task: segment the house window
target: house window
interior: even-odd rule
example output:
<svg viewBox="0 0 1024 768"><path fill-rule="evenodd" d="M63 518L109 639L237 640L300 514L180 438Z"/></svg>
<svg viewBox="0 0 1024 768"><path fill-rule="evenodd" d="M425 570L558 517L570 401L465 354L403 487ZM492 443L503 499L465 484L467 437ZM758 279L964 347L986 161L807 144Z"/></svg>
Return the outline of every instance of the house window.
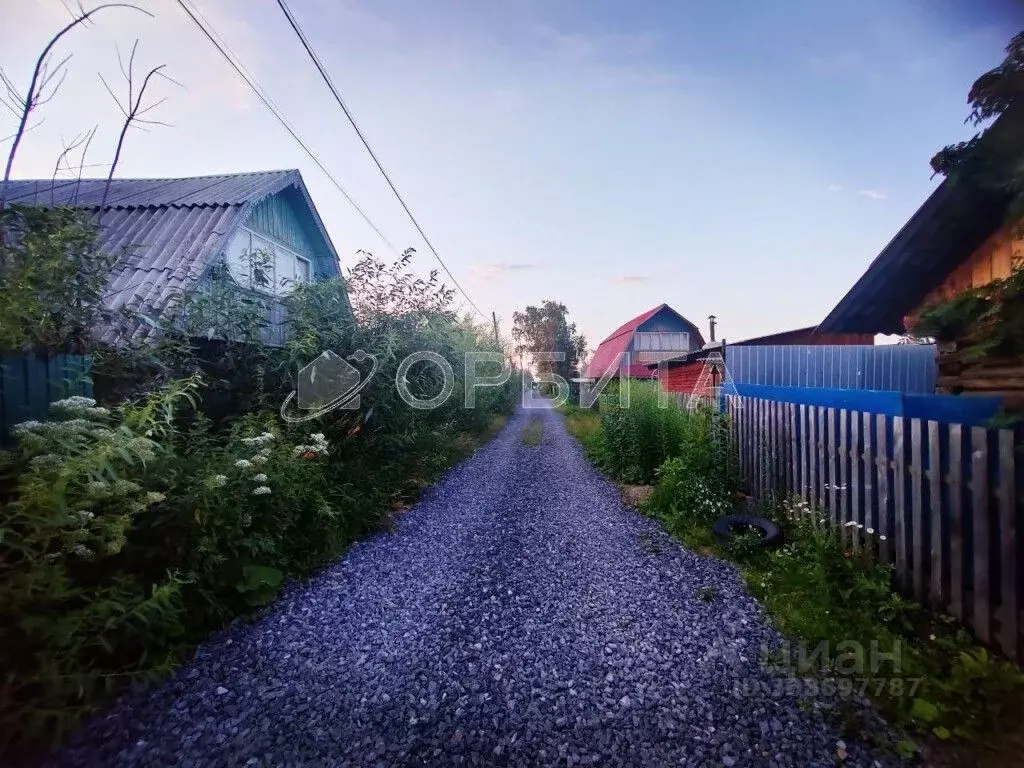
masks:
<svg viewBox="0 0 1024 768"><path fill-rule="evenodd" d="M231 276L240 284L262 292L280 295L290 292L297 282L308 282L312 274L311 261L287 247L242 227L233 239L226 252L227 262Z"/></svg>
<svg viewBox="0 0 1024 768"><path fill-rule="evenodd" d="M666 352L679 353L689 351L689 334L684 332L638 332L636 335L635 346L636 351L651 352Z"/></svg>

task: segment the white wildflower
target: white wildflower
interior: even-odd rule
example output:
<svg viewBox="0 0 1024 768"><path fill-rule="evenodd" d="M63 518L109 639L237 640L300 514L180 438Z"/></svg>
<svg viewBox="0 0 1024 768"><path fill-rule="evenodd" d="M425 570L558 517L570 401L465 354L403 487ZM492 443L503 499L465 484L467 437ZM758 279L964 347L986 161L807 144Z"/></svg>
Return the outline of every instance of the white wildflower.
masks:
<svg viewBox="0 0 1024 768"><path fill-rule="evenodd" d="M324 442L326 439L324 433L311 433L310 438L315 442Z"/></svg>
<svg viewBox="0 0 1024 768"><path fill-rule="evenodd" d="M56 401L51 403L51 407L61 409L69 409L90 408L96 406L96 401L91 398L76 395Z"/></svg>
<svg viewBox="0 0 1024 768"><path fill-rule="evenodd" d="M271 489L266 485L256 487L252 492L252 495L260 496L267 495L271 494Z"/></svg>
<svg viewBox="0 0 1024 768"><path fill-rule="evenodd" d="M43 467L55 465L60 463L61 459L60 457L54 454L41 454L31 459L29 464L34 467Z"/></svg>
<svg viewBox="0 0 1024 768"><path fill-rule="evenodd" d="M845 522L844 527L848 528L859 524L855 521L850 521L846 523Z"/></svg>
<svg viewBox="0 0 1024 768"><path fill-rule="evenodd" d="M34 420L30 420L14 425L11 429L12 433L17 434L37 429L43 426L41 422Z"/></svg>
<svg viewBox="0 0 1024 768"><path fill-rule="evenodd" d="M87 558L92 556L94 552L83 544L80 543L75 545L72 549L72 553L82 558Z"/></svg>
<svg viewBox="0 0 1024 768"><path fill-rule="evenodd" d="M98 496L106 493L109 489L109 483L102 481L89 481L86 487L89 495Z"/></svg>
<svg viewBox="0 0 1024 768"><path fill-rule="evenodd" d="M93 512L88 510L79 510L74 513L83 521L83 522L94 518L95 516Z"/></svg>
<svg viewBox="0 0 1024 768"><path fill-rule="evenodd" d="M213 476L209 479L209 483L210 487L222 487L226 484L228 480L227 476L222 474L218 474Z"/></svg>
<svg viewBox="0 0 1024 768"><path fill-rule="evenodd" d="M153 491L149 491L146 496L147 503L152 504L159 503L165 500L166 496L162 493Z"/></svg>
<svg viewBox="0 0 1024 768"><path fill-rule="evenodd" d="M874 534L875 532L875 530L874 529L869 527L869 528L865 529L868 534Z"/></svg>
<svg viewBox="0 0 1024 768"><path fill-rule="evenodd" d="M114 483L113 492L117 495L127 495L139 492L142 488L136 483L131 481L119 480Z"/></svg>
<svg viewBox="0 0 1024 768"><path fill-rule="evenodd" d="M253 464L258 465L262 465L268 462L268 458L265 454L257 454L251 460Z"/></svg>
<svg viewBox="0 0 1024 768"><path fill-rule="evenodd" d="M253 466L252 462L246 459L239 459L234 463L234 467L243 469L250 468Z"/></svg>
<svg viewBox="0 0 1024 768"><path fill-rule="evenodd" d="M259 473L254 476L252 480L257 483L267 483L268 479L267 475L263 473Z"/></svg>
<svg viewBox="0 0 1024 768"><path fill-rule="evenodd" d="M883 535L879 535L879 537L878 537L880 541L885 541L887 540L887 536Z"/></svg>
<svg viewBox="0 0 1024 768"><path fill-rule="evenodd" d="M929 638L931 641L935 641L936 640L936 636L935 634L931 634Z"/></svg>

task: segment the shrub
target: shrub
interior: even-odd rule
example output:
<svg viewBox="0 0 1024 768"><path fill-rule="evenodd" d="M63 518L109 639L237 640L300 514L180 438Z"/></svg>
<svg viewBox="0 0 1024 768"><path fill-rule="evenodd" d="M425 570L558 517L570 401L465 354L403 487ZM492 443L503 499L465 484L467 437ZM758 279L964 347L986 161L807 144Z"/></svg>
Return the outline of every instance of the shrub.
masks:
<svg viewBox="0 0 1024 768"><path fill-rule="evenodd" d="M502 386L477 389L475 410L463 409L464 352L500 351L487 330L453 315L450 290L403 271L408 259L386 270L369 257L358 264L354 281L359 324L352 318L344 281L328 280L299 286L286 298L288 332L282 348L264 344L265 307L214 271L204 291L182 299L177 318L142 318L155 329L156 341L131 349L106 350L98 364L109 380L125 378L132 384L111 390L134 398L106 409L79 397L55 404L55 420L20 425L16 449L5 461L10 483L0 493L0 664L7 675L0 693L0 753L37 747L44 738L58 743L66 730L124 685L161 676L208 633L237 618L250 616L275 597L285 580L306 577L337 556L355 539L389 524L392 513L473 445L464 435L492 429L496 418L513 410L522 385L516 375ZM363 391L363 408L334 411L307 425L284 424L278 414L300 367L329 349L344 357L362 348L378 356L381 370ZM417 411L401 400L394 385L399 365L410 351L438 353L451 367L456 380L453 394L441 408ZM409 389L419 397L433 397L443 382L435 366L416 365L405 376ZM0 285L1 300L33 284L8 280ZM93 233L83 230L80 247L91 254Z"/></svg>
<svg viewBox="0 0 1024 768"><path fill-rule="evenodd" d="M169 458L161 443L162 415L194 396L194 382L176 388L156 393L143 403L111 412L84 398L70 398L52 405L58 418L45 422L25 422L15 429L20 439L17 452L5 459L16 485L6 490L0 512L0 532L5 546L0 565L0 666L5 670L4 695L0 697L0 753L17 737L60 739L67 728L106 694L122 685L164 673L173 661L175 645L182 632L181 578L173 571L145 581L124 567L126 547L134 521L165 498L151 474L155 463Z"/></svg>

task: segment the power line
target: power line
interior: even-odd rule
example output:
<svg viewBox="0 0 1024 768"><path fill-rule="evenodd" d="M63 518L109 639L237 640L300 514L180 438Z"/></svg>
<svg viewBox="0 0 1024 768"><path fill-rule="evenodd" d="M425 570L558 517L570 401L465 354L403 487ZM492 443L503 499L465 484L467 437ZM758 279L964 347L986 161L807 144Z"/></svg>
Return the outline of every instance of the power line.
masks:
<svg viewBox="0 0 1024 768"><path fill-rule="evenodd" d="M193 22L214 46L222 56L315 164L325 175L370 228L376 233L381 240L395 255L399 255L399 251L380 230L297 133L268 94L260 86L211 25L198 9L192 8L183 0L177 2Z"/></svg>
<svg viewBox="0 0 1024 768"><path fill-rule="evenodd" d="M408 206L380 161L336 88L322 63L284 0L276 0L292 29L298 37L300 41L367 151L412 223L445 272L469 303L484 320L489 319L471 299L447 266Z"/></svg>

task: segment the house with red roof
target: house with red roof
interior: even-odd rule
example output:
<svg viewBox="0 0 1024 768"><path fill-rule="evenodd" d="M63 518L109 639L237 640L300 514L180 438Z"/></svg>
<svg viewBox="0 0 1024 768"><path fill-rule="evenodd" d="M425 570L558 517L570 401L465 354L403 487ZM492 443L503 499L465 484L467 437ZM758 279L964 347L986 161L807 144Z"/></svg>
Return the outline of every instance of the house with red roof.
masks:
<svg viewBox="0 0 1024 768"><path fill-rule="evenodd" d="M612 368L632 378L644 379L653 378L657 375L657 368L649 369L648 364L680 356L703 347L704 340L698 328L691 322L666 304L662 304L624 323L603 340L595 352L586 370L585 378L598 379Z"/></svg>

